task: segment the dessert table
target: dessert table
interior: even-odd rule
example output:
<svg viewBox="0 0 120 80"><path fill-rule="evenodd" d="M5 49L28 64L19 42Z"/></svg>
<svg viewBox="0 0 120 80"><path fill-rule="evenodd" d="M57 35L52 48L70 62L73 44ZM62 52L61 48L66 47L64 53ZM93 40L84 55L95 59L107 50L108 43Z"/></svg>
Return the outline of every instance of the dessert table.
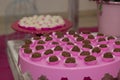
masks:
<svg viewBox="0 0 120 80"><path fill-rule="evenodd" d="M22 74L22 73L18 65L18 50L19 46L23 44L22 40L11 40L7 42L7 50L8 60L10 65L10 69L11 68L14 79L15 80L31 80L29 75L26 73Z"/></svg>

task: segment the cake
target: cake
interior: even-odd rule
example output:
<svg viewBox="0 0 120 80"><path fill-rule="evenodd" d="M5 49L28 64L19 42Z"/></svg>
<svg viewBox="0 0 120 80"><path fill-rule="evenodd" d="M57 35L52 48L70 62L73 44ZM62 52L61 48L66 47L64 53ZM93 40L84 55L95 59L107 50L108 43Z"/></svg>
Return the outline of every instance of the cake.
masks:
<svg viewBox="0 0 120 80"><path fill-rule="evenodd" d="M119 45L120 41L116 38L114 38L109 36L105 36L105 35L100 33L98 34L90 33L86 32L78 33L70 30L70 31L67 32L63 34L62 32L53 32L51 35L45 34L39 37L34 38L34 37L29 40L25 40L23 45L20 47L19 52L19 66L21 70L22 73L26 73L30 75L32 80L118 80L120 79L119 75L120 77L120 49ZM108 41L111 39L113 39L113 41Z"/></svg>
<svg viewBox="0 0 120 80"><path fill-rule="evenodd" d="M35 16L24 17L20 19L18 23L19 25L19 27L30 30L41 30L42 28L42 30L46 29L50 29L62 27L66 24L65 23L64 19L60 16L54 15L55 16L49 15L33 15Z"/></svg>

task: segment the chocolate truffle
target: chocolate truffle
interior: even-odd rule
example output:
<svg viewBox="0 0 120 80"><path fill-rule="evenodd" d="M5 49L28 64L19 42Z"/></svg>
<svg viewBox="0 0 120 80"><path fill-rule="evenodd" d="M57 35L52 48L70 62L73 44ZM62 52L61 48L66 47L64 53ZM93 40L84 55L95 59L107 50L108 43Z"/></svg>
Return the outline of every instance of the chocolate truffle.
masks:
<svg viewBox="0 0 120 80"><path fill-rule="evenodd" d="M87 62L93 61L96 60L96 57L95 57L91 55L88 56L83 59Z"/></svg>
<svg viewBox="0 0 120 80"><path fill-rule="evenodd" d="M76 61L74 57L68 57L65 61L65 63L76 63Z"/></svg>
<svg viewBox="0 0 120 80"><path fill-rule="evenodd" d="M103 36L105 35L101 33L97 33L97 36Z"/></svg>
<svg viewBox="0 0 120 80"><path fill-rule="evenodd" d="M102 50L98 47L94 47L92 50L92 53L100 53L101 51Z"/></svg>
<svg viewBox="0 0 120 80"><path fill-rule="evenodd" d="M81 47L91 49L93 48L92 45L88 44L85 44Z"/></svg>
<svg viewBox="0 0 120 80"><path fill-rule="evenodd" d="M47 37L46 37L45 41L51 41L52 39L53 38L49 36Z"/></svg>
<svg viewBox="0 0 120 80"><path fill-rule="evenodd" d="M120 41L115 41L116 46L117 45L120 45Z"/></svg>
<svg viewBox="0 0 120 80"><path fill-rule="evenodd" d="M111 52L107 52L105 53L104 53L103 57L106 58L113 58L113 56Z"/></svg>
<svg viewBox="0 0 120 80"><path fill-rule="evenodd" d="M58 37L56 38L60 38L64 37L64 34L61 32L57 32L54 34Z"/></svg>
<svg viewBox="0 0 120 80"><path fill-rule="evenodd" d="M94 39L96 38L92 35L88 35L88 39Z"/></svg>
<svg viewBox="0 0 120 80"><path fill-rule="evenodd" d="M53 46L54 45L60 44L57 42L52 42Z"/></svg>
<svg viewBox="0 0 120 80"><path fill-rule="evenodd" d="M34 40L37 40L42 39L38 36L33 37Z"/></svg>
<svg viewBox="0 0 120 80"><path fill-rule="evenodd" d="M41 54L37 52L36 52L32 54L32 58L37 58L41 57Z"/></svg>
<svg viewBox="0 0 120 80"><path fill-rule="evenodd" d="M76 41L83 41L85 39L81 36L77 37Z"/></svg>
<svg viewBox="0 0 120 80"><path fill-rule="evenodd" d="M80 52L80 48L78 46L74 46L71 51L78 52Z"/></svg>
<svg viewBox="0 0 120 80"><path fill-rule="evenodd" d="M40 40L39 39L38 44L44 44L46 43L42 40Z"/></svg>
<svg viewBox="0 0 120 80"><path fill-rule="evenodd" d="M90 31L84 31L81 33L86 34L90 34Z"/></svg>
<svg viewBox="0 0 120 80"><path fill-rule="evenodd" d="M44 54L46 55L53 54L53 50L49 49L45 51Z"/></svg>
<svg viewBox="0 0 120 80"><path fill-rule="evenodd" d="M90 40L83 40L82 43L85 44L90 44L91 43Z"/></svg>
<svg viewBox="0 0 120 80"><path fill-rule="evenodd" d="M40 50L44 49L44 46L40 45L39 45L35 47L36 50Z"/></svg>
<svg viewBox="0 0 120 80"><path fill-rule="evenodd" d="M90 52L88 51L83 51L79 54L82 56L86 56L90 55Z"/></svg>
<svg viewBox="0 0 120 80"><path fill-rule="evenodd" d="M32 44L32 41L28 39L23 41L26 43L24 44Z"/></svg>
<svg viewBox="0 0 120 80"><path fill-rule="evenodd" d="M107 45L106 44L102 44L98 46L102 48L107 48Z"/></svg>
<svg viewBox="0 0 120 80"><path fill-rule="evenodd" d="M98 42L106 41L106 39L104 38L100 38L99 37Z"/></svg>
<svg viewBox="0 0 120 80"><path fill-rule="evenodd" d="M107 37L108 40L112 40L116 39L112 36Z"/></svg>
<svg viewBox="0 0 120 80"><path fill-rule="evenodd" d="M29 48L31 46L29 44L25 44L21 47L24 48Z"/></svg>
<svg viewBox="0 0 120 80"><path fill-rule="evenodd" d="M71 57L70 53L66 51L63 51L62 54L62 56L67 57Z"/></svg>
<svg viewBox="0 0 120 80"><path fill-rule="evenodd" d="M32 52L32 49L28 48L25 48L24 51L24 53L29 54L33 53Z"/></svg>
<svg viewBox="0 0 120 80"><path fill-rule="evenodd" d="M49 62L54 62L58 61L58 57L56 56L50 56L49 58Z"/></svg>
<svg viewBox="0 0 120 80"><path fill-rule="evenodd" d="M75 33L75 31L74 30L70 30L68 33L70 34L68 35L74 35Z"/></svg>
<svg viewBox="0 0 120 80"><path fill-rule="evenodd" d="M67 45L74 45L72 42L68 42Z"/></svg>
<svg viewBox="0 0 120 80"><path fill-rule="evenodd" d="M56 46L54 49L54 51L62 51L64 49L60 46Z"/></svg>
<svg viewBox="0 0 120 80"><path fill-rule="evenodd" d="M112 51L115 52L120 52L120 48L116 48Z"/></svg>
<svg viewBox="0 0 120 80"><path fill-rule="evenodd" d="M61 40L64 42L69 42L69 38L66 37Z"/></svg>

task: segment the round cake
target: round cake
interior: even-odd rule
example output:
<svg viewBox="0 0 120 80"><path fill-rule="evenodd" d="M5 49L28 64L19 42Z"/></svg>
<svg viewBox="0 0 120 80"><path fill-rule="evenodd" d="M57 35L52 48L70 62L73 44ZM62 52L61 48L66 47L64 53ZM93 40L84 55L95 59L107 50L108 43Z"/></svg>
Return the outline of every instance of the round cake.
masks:
<svg viewBox="0 0 120 80"><path fill-rule="evenodd" d="M109 36L104 36L104 34L98 33L96 34L85 32L78 33L72 30L71 30L63 34L64 33L59 32L53 32L51 35L47 34L43 34L42 36L38 37L33 37L32 39L26 40L25 41L24 45L21 46L19 50L19 66L23 74L24 73L28 73L32 80L119 80L120 78L120 72L119 74L120 66L120 42L117 38Z"/></svg>
<svg viewBox="0 0 120 80"><path fill-rule="evenodd" d="M19 23L19 27L30 30L39 30L44 29L42 30L47 29L51 29L55 28L64 27L65 23L64 19L60 16L55 15L57 16L53 15L55 16L47 15L43 15L37 16L39 15L36 15L28 17L23 17L23 18L19 20L18 25Z"/></svg>

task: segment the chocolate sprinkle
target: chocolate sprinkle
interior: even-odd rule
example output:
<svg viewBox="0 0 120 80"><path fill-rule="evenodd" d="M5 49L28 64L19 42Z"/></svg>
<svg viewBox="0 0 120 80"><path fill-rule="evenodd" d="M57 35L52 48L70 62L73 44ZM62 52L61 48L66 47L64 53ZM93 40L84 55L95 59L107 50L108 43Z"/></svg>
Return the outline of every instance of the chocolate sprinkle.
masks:
<svg viewBox="0 0 120 80"><path fill-rule="evenodd" d="M63 51L62 54L62 56L67 57L71 57L70 53L66 51Z"/></svg>
<svg viewBox="0 0 120 80"><path fill-rule="evenodd" d="M76 52L80 52L80 48L78 46L74 46L72 49L72 51Z"/></svg>
<svg viewBox="0 0 120 80"><path fill-rule="evenodd" d="M94 52L99 53L101 52L101 49L98 47L94 47L92 50L92 53L96 53Z"/></svg>
<svg viewBox="0 0 120 80"><path fill-rule="evenodd" d="M56 46L54 49L54 51L62 51L64 49L60 46Z"/></svg>
<svg viewBox="0 0 120 80"><path fill-rule="evenodd" d="M111 52L107 52L102 56L105 58L113 58L113 56Z"/></svg>
<svg viewBox="0 0 120 80"><path fill-rule="evenodd" d="M24 53L29 54L33 53L32 52L32 49L28 48L25 48L24 51Z"/></svg>
<svg viewBox="0 0 120 80"><path fill-rule="evenodd" d="M37 58L41 57L41 54L37 52L36 52L32 54L32 58Z"/></svg>
<svg viewBox="0 0 120 80"><path fill-rule="evenodd" d="M88 51L83 51L79 54L82 56L86 56L90 55L90 52Z"/></svg>
<svg viewBox="0 0 120 80"><path fill-rule="evenodd" d="M65 61L65 63L76 63L76 61L74 57L68 57Z"/></svg>
<svg viewBox="0 0 120 80"><path fill-rule="evenodd" d="M56 56L50 56L49 58L49 62L54 62L58 61L58 57Z"/></svg>
<svg viewBox="0 0 120 80"><path fill-rule="evenodd" d="M93 61L96 60L96 57L95 57L91 55L88 56L83 59L87 62Z"/></svg>
<svg viewBox="0 0 120 80"><path fill-rule="evenodd" d="M45 51L44 54L46 55L53 54L53 50L49 49Z"/></svg>

